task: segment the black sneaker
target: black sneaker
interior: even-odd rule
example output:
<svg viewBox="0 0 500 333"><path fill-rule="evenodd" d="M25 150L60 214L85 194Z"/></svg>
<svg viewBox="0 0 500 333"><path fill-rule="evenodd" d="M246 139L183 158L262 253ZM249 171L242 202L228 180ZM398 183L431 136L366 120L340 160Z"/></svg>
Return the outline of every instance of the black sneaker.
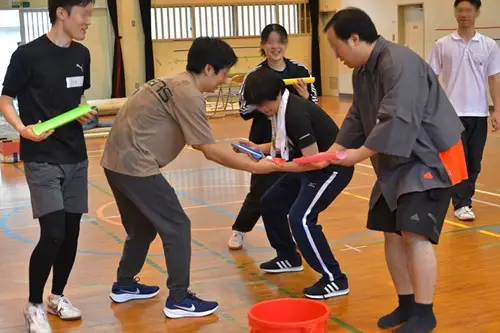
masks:
<svg viewBox="0 0 500 333"><path fill-rule="evenodd" d="M279 259L281 258L275 258L267 262L262 263L260 266L261 270L267 273L275 273L296 272L301 272L304 268L302 265L300 258L294 261Z"/></svg>
<svg viewBox="0 0 500 333"><path fill-rule="evenodd" d="M313 285L304 289L304 293L306 297L314 299L325 299L333 297L341 296L345 295L349 293L348 282L347 278L344 274L343 277L332 281L327 280L323 278L321 279Z"/></svg>

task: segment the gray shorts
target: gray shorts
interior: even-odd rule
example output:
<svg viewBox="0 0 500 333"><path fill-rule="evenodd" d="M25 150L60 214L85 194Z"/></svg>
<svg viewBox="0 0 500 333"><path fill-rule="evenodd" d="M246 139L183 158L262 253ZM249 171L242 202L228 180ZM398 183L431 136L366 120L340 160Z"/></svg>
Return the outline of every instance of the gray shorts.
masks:
<svg viewBox="0 0 500 333"><path fill-rule="evenodd" d="M69 213L78 213L83 214L88 212L88 160L75 164L70 164L60 165L45 163L29 162L24 164L25 173L31 196L31 201L33 216L34 219L56 211L63 210Z"/></svg>

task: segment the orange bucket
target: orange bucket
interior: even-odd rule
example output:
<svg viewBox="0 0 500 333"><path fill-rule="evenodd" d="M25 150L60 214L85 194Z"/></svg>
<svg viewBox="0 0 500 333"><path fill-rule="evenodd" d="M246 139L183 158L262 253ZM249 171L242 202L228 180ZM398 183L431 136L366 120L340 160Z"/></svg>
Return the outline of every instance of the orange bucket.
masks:
<svg viewBox="0 0 500 333"><path fill-rule="evenodd" d="M324 303L312 300L304 299L299 299L285 298L266 301L254 305L248 312L248 316L251 333L326 333L327 321L330 315L330 310Z"/></svg>

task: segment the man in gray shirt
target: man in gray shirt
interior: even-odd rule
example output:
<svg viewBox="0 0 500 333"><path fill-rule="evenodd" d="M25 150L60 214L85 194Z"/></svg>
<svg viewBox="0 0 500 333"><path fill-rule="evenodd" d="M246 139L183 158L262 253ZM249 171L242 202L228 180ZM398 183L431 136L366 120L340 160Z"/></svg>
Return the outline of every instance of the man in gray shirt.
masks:
<svg viewBox="0 0 500 333"><path fill-rule="evenodd" d="M370 157L377 177L370 200L367 225L368 229L384 232L386 261L399 297L399 306L391 313L378 320L379 327L387 328L405 324L393 332L404 333L421 333L433 331L437 323L433 310L433 302L437 270L437 262L433 246L437 245L452 194L452 186L467 177L464 153L460 138L463 127L450 102L441 87L435 74L425 61L408 48L392 43L379 36L373 22L367 14L356 8L347 8L336 13L325 28L329 42L337 56L347 67L354 68L353 79L354 96L352 105L342 125L336 142L329 151L347 151L346 159L330 163L352 166Z"/></svg>

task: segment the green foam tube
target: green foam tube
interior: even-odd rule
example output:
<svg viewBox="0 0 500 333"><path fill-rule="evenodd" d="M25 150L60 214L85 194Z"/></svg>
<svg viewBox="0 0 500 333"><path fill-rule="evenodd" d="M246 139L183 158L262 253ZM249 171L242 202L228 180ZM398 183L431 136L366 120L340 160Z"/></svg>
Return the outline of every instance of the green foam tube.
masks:
<svg viewBox="0 0 500 333"><path fill-rule="evenodd" d="M37 125L33 127L33 132L37 135L48 132L51 130L55 129L64 125L79 118L88 113L92 110L88 104L84 104L48 120Z"/></svg>

